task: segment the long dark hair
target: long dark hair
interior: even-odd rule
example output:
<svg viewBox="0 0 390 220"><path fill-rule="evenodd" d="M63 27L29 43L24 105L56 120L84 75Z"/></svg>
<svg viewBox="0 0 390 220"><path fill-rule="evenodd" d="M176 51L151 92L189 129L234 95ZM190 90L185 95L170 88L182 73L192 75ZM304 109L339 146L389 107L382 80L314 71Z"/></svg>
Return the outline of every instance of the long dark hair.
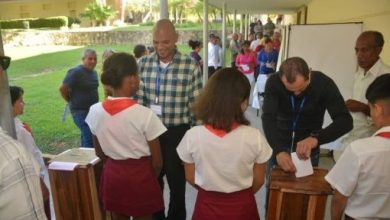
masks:
<svg viewBox="0 0 390 220"><path fill-rule="evenodd" d="M199 96L195 101L192 110L198 120L201 120L203 123L211 125L215 128L224 130L228 133L231 129L233 123L248 125L249 121L245 118L244 113L241 107L242 102L249 99L250 91L250 83L244 75L235 68L224 68L217 71L209 80Z"/></svg>

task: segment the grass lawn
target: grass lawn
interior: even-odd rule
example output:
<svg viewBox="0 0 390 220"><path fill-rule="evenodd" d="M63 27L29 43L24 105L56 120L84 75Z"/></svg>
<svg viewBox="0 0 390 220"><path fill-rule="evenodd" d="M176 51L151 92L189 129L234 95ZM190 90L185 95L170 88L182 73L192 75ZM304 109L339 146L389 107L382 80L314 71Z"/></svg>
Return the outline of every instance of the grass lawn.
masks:
<svg viewBox="0 0 390 220"><path fill-rule="evenodd" d="M80 133L78 129L74 124L70 114L64 124L61 121L65 102L60 95L58 89L68 69L69 69L80 63L80 59L83 48L40 55L13 61L12 62L8 71L9 81L10 85L16 85L24 88L25 111L20 119L29 123L33 130L35 139L41 150L45 153L57 154L67 149L75 147L79 147L80 140ZM124 44L122 45L105 45L87 46L95 49L98 54L98 64L96 69L100 75L101 67L101 56L105 48L112 48L116 51L132 52L134 46L130 44ZM188 54L191 49L186 45L178 45L180 52ZM102 86L99 86L100 99L103 98Z"/></svg>

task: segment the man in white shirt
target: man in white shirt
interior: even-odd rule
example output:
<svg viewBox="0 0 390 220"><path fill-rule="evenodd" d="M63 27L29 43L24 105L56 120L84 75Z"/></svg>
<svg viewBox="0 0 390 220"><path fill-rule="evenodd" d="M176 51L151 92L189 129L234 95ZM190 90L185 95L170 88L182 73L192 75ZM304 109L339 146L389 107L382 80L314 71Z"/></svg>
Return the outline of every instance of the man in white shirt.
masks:
<svg viewBox="0 0 390 220"><path fill-rule="evenodd" d="M236 67L235 62L237 56L240 52L241 48L240 43L238 39L239 35L237 33L233 33L231 38L232 38L229 45L229 48L231 52L231 67L235 68Z"/></svg>
<svg viewBox="0 0 390 220"><path fill-rule="evenodd" d="M370 113L366 98L364 96L369 84L373 82L375 78L385 73L390 73L390 67L384 64L380 58L380 54L384 44L384 39L382 34L377 31L366 31L361 33L356 42L355 49L358 66L359 64L358 71L355 73L352 98L346 101L346 105L353 117L353 129L345 136L341 139L342 149L349 145L353 141L362 138L371 136L374 132L375 128L369 115ZM334 154L336 160L338 159L341 153L340 151L335 151Z"/></svg>
<svg viewBox="0 0 390 220"><path fill-rule="evenodd" d="M370 114L375 125L379 130L375 132L373 136L357 140L351 143L345 150L335 165L325 178L331 184L335 191L332 201L331 215L333 220L341 220L344 214L346 220L354 219L369 220L389 219L390 215L390 172L387 171L390 166L390 85L390 74L383 74L374 80L367 89L366 96L369 102Z"/></svg>
<svg viewBox="0 0 390 220"><path fill-rule="evenodd" d="M211 77L213 73L217 70L219 62L219 48L217 45L217 36L213 35L215 34L211 34L209 35L208 50L208 77Z"/></svg>

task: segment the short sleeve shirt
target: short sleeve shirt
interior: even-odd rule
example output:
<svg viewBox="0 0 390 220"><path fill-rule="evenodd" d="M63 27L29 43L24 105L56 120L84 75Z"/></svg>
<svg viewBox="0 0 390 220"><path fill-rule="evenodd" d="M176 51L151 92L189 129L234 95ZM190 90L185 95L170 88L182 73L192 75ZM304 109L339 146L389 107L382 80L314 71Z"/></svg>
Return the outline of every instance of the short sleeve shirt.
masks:
<svg viewBox="0 0 390 220"><path fill-rule="evenodd" d="M380 218L387 219L390 217L390 174L389 170L390 164L390 139L375 135L382 132L390 132L390 125L377 131L374 136L358 140L351 143L345 150L335 165L325 178L335 189L348 198L348 203L344 212L355 219L376 219Z"/></svg>
<svg viewBox="0 0 390 220"><path fill-rule="evenodd" d="M241 125L224 136L220 137L211 132L204 126L196 126L190 129L185 135L178 146L177 151L180 158L187 163L195 163L195 183L202 188L209 191L214 191L228 193L246 189L252 186L253 178L253 167L255 163L260 164L264 163L272 156L272 150L265 139L257 129L247 126Z"/></svg>
<svg viewBox="0 0 390 220"><path fill-rule="evenodd" d="M89 111L90 106L98 102L98 77L96 71L92 70L92 71L86 69L81 65L69 70L66 75L63 81L63 84L69 87L70 91L70 108L72 111L79 110L84 110Z"/></svg>
<svg viewBox="0 0 390 220"><path fill-rule="evenodd" d="M128 158L138 159L145 156L150 156L150 149L147 141L150 141L158 137L167 130L155 113L150 109L138 104L135 104L114 115L109 114L103 107L102 103L98 103L92 106L87 116L86 121L90 128L92 133L97 137L104 153L109 157L117 160L130 159ZM108 97L109 99L113 99L112 97Z"/></svg>

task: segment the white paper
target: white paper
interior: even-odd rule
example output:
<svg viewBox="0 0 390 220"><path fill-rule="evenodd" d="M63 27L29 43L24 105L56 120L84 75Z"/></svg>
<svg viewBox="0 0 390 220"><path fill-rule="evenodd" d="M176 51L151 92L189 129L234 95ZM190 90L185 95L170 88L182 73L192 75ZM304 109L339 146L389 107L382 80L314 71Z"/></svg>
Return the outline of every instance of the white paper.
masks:
<svg viewBox="0 0 390 220"><path fill-rule="evenodd" d="M297 155L296 152L292 152L294 153L291 153L292 162L293 162L296 168L296 172L295 175L297 178L307 176L313 174L313 168L310 159L304 160L300 160Z"/></svg>
<svg viewBox="0 0 390 220"><path fill-rule="evenodd" d="M248 71L250 69L248 65L241 65L242 70L244 71Z"/></svg>
<svg viewBox="0 0 390 220"><path fill-rule="evenodd" d="M57 161L50 163L49 168L49 169L54 170L60 170L69 171L73 171L78 164L79 163L69 162L62 162Z"/></svg>
<svg viewBox="0 0 390 220"><path fill-rule="evenodd" d="M160 105L151 104L150 107L152 111L156 114L160 116L162 115L162 106Z"/></svg>

